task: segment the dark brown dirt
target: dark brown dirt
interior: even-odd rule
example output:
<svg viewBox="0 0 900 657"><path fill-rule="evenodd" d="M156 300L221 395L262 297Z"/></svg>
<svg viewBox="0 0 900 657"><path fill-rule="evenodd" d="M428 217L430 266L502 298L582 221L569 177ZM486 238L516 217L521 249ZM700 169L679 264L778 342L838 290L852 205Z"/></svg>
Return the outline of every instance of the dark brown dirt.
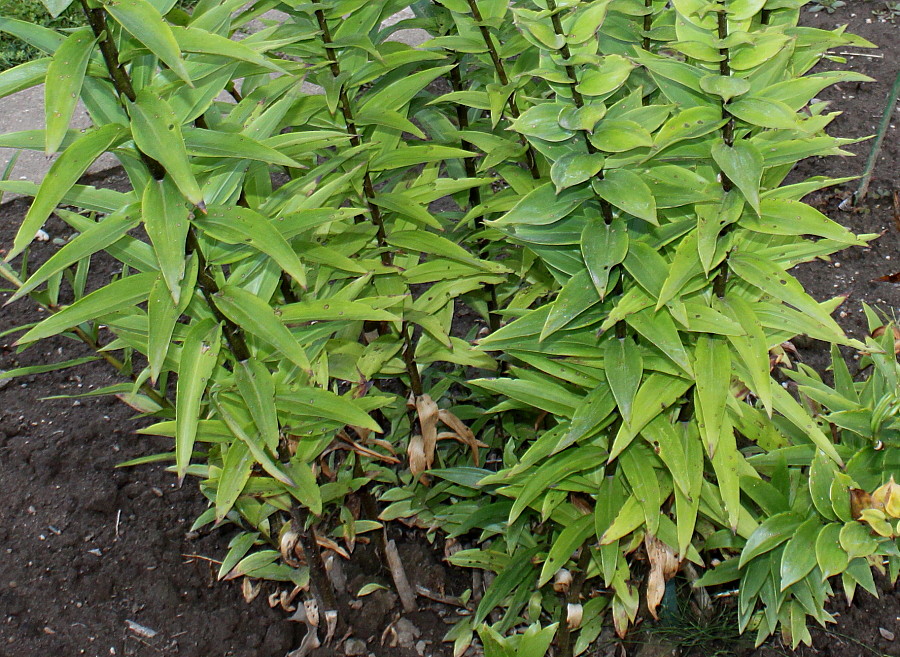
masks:
<svg viewBox="0 0 900 657"><path fill-rule="evenodd" d="M193 519L207 506L190 482L179 490L161 465L115 469L124 460L170 449L165 440L134 434L142 423L131 409L112 398L44 399L56 395L80 394L120 381L99 361L65 371L16 379L0 390L0 481L6 494L0 516L0 657L23 657L85 655L280 657L298 645L305 631L303 625L286 621L287 613L267 603L271 585L248 605L235 583L216 583L217 559L226 552L230 532L189 532ZM900 271L900 214L891 196L900 189L897 129L891 125L880 154L868 201L848 213L837 206L854 191L856 183L815 194L809 201L857 233L884 233L871 247L848 250L832 260L800 266L796 272L809 291L819 299L847 294L838 319L855 338L866 334L861 302L870 303L892 316L900 305L900 286L872 279ZM832 134L855 138L874 134L900 59L897 27L872 15L882 3L851 2L833 13L805 14L807 25L826 28L849 23L849 30L884 47L867 53L883 57L850 56L840 67L861 71L877 79L877 83L841 85L821 94L843 113L831 127ZM422 600L422 610L402 618L394 594L380 591L358 603L351 594L370 581L390 582L376 560L371 558L346 567L348 615L356 636L368 642L364 655L450 655L449 645L439 643L456 614L450 607ZM788 650L775 640L746 657L900 657L900 595L884 585L879 600L860 590L851 609L837 595L833 607L840 624L825 631L814 629L815 649ZM466 587L466 577L442 565L440 550L412 532L394 531L412 582L452 596ZM82 345L60 337L17 354L10 335L0 337L0 370L89 355ZM871 142L849 147L860 157L805 161L791 176L792 181L812 175L844 176L861 174ZM42 318L25 299L0 312L0 331ZM21 199L1 206L0 246L7 245L27 206ZM816 343L801 344L802 358L819 369L827 365L827 353ZM56 220L47 227L52 237L66 237L70 231ZM37 262L53 252L52 244L38 244L32 253ZM124 183L119 173L93 183L115 187ZM735 645L723 645L721 655L748 653ZM98 262L94 273L108 274L110 263ZM322 657L341 651L325 647L315 652ZM608 647L597 647L591 654L613 654ZM420 634L410 639L408 621Z"/></svg>

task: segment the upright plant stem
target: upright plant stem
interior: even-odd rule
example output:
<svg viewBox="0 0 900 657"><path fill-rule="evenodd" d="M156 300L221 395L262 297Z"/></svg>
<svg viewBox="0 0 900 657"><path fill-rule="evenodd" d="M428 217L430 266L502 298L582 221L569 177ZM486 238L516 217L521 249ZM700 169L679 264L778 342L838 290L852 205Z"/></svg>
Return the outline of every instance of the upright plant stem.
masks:
<svg viewBox="0 0 900 657"><path fill-rule="evenodd" d="M393 266L393 254L388 245L383 215L375 201L375 188L369 172L367 168L363 172L363 188L366 202L376 229L376 241L382 250L381 257L382 265ZM401 338L404 342L403 357L410 382L410 391L417 397L423 394L422 381L415 362L415 345L409 322L403 321L400 330ZM333 41L321 0L311 0L316 7L315 15L321 31L325 50L332 76L337 80L342 73L333 44ZM340 87L339 104L346 126L351 145L355 147L362 145L362 139L358 133L351 103L343 85ZM379 333L384 334L387 329L386 324L380 324Z"/></svg>
<svg viewBox="0 0 900 657"><path fill-rule="evenodd" d="M225 316L217 306L213 296L220 291L209 271L193 227L188 229L187 242L187 254L196 253L199 260L198 282L209 307L218 321L222 322L224 335L233 353L238 360L247 360L251 355L240 327ZM119 61L119 54L107 25L105 9L101 8L90 9L86 0L81 0L82 9L95 35L99 40L101 51L118 95L134 103L137 98L131 79ZM162 164L142 151L136 146L139 156L148 168L154 180L161 180L166 176L166 171Z"/></svg>
<svg viewBox="0 0 900 657"><path fill-rule="evenodd" d="M317 544L314 528L305 528L306 510L293 506L291 510L292 528L297 534L299 538L299 543L309 569L311 587L319 608L320 616L329 611L338 612L338 606L332 585L327 573L326 567Z"/></svg>
<svg viewBox="0 0 900 657"><path fill-rule="evenodd" d="M645 9L649 11L644 15L643 24L643 28L644 34L642 42L642 46L643 50L648 51L650 50L651 40L648 34L652 27L653 16L652 11L653 0L644 0Z"/></svg>
<svg viewBox="0 0 900 657"><path fill-rule="evenodd" d="M492 333L500 328L500 318L497 313L498 309L497 293L495 284L488 284L485 289L488 293L487 304L489 329ZM450 70L451 87L456 92L464 90L460 72L461 57L457 57L457 66ZM467 108L460 104L456 104L457 121L461 131L469 130L469 125ZM481 205L481 195L479 187L473 187L469 189L468 197L469 211ZM477 174L474 157L463 158L467 177L475 178ZM477 244L479 255L483 254L489 242L484 239L480 239ZM475 229L482 229L484 225L484 217L480 215L474 219ZM461 149L466 150L472 150L473 145L461 139Z"/></svg>
<svg viewBox="0 0 900 657"><path fill-rule="evenodd" d="M382 250L381 257L382 263L386 266L392 265L392 254L387 247L386 234L383 217L380 208L375 202L375 189L369 172L366 168L363 173L363 187L365 198L373 223L376 227L376 238L379 246ZM333 44L333 40L324 12L321 8L316 8L315 15L321 31L325 50L331 72L335 80L339 79L342 73ZM361 145L362 141L358 133L352 106L344 86L341 85L339 95L339 106L343 115L349 139L352 146L357 147ZM321 0L312 0L314 5L321 6Z"/></svg>
<svg viewBox="0 0 900 657"><path fill-rule="evenodd" d="M728 256L727 253L719 267L713 282L713 292L719 299L724 298L729 269L728 264ZM723 99L722 106L723 116L728 119L722 130L722 135L725 145L730 148L734 145L734 119L728 110L726 104ZM728 27L726 14L723 5L717 15L717 29L719 39L723 41L728 37ZM719 50L722 57L719 65L720 75L727 77L731 75L730 56L728 47L724 47ZM722 188L727 194L733 187L733 183L723 171L721 177ZM727 226L723 229L722 236L727 235L732 226Z"/></svg>
<svg viewBox="0 0 900 657"><path fill-rule="evenodd" d="M894 108L900 93L900 71L898 71L893 84L889 92L887 100L874 142L870 151L860 183L852 199L854 205L860 203L865 199L886 132L890 123Z"/></svg>
<svg viewBox="0 0 900 657"><path fill-rule="evenodd" d="M510 80L503 61L500 55L493 37L485 24L476 0L467 0L470 10L477 25L487 48L498 78L503 87L509 87ZM532 146L522 136L521 141L526 147L526 157L529 170L534 179L540 179L540 172L538 168L536 154ZM520 115L515 98L515 93L511 93L507 102L510 118L517 119Z"/></svg>
<svg viewBox="0 0 900 657"><path fill-rule="evenodd" d="M559 51L566 62L565 69L571 83L571 90L574 102L577 108L582 108L586 105L583 96L576 88L579 82L575 68L569 62L572 54L565 40ZM559 15L556 11L557 7L555 0L547 0L548 9L552 12L551 20L556 34L565 38L565 33ZM612 207L607 200L600 198L600 204L601 210L605 223L610 224L614 218ZM587 150L591 155L598 152L590 140L590 136L587 131L583 131ZM604 178L602 169L596 176L600 179ZM621 331L617 325L617 334Z"/></svg>

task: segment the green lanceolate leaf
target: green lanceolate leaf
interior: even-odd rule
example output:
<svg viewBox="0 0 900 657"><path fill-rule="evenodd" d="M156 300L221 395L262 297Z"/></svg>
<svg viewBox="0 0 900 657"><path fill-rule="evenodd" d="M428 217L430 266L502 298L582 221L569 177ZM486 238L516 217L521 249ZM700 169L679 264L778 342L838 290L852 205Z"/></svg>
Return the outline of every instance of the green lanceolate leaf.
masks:
<svg viewBox="0 0 900 657"><path fill-rule="evenodd" d="M718 491L727 512L729 526L732 532L736 534L739 526L741 513L739 468L741 456L737 449L734 432L730 419L726 417L720 427L720 433L716 439L716 449L711 459L716 476Z"/></svg>
<svg viewBox="0 0 900 657"><path fill-rule="evenodd" d="M215 515L217 523L223 520L239 497L250 478L255 461L247 446L243 441L234 440L228 449L223 460L222 469L216 490L215 503Z"/></svg>
<svg viewBox="0 0 900 657"><path fill-rule="evenodd" d="M379 433L383 431L377 422L362 409L355 401L326 390L307 386L292 385L288 388L278 388L276 392L276 404L279 411L303 418L328 419L345 425L365 428Z"/></svg>
<svg viewBox="0 0 900 657"><path fill-rule="evenodd" d="M286 486L293 487L295 483L289 475L285 473L281 465L270 454L265 444L252 428L252 419L244 407L237 401L223 394L213 395L212 399L219 414L231 433L241 441L245 443L254 458L268 474Z"/></svg>
<svg viewBox="0 0 900 657"><path fill-rule="evenodd" d="M98 157L124 138L126 131L121 125L110 124L88 132L81 136L67 148L63 152L51 166L40 187L16 235L12 249L6 257L7 262L19 254L31 243L35 235L54 209L70 191L75 183Z"/></svg>
<svg viewBox="0 0 900 657"><path fill-rule="evenodd" d="M304 289L306 288L306 270L298 255L287 241L268 218L250 208L217 206L209 208L207 213L194 215L193 222L214 239L230 244L249 244L270 257Z"/></svg>
<svg viewBox="0 0 900 657"><path fill-rule="evenodd" d="M773 262L751 253L741 251L733 254L729 259L729 263L733 271L741 278L760 289L767 294L793 306L798 310L809 315L824 325L833 326L838 336L842 333L834 321L804 289L797 279Z"/></svg>
<svg viewBox="0 0 900 657"><path fill-rule="evenodd" d="M550 549L539 576L538 587L542 586L551 580L558 570L563 567L572 555L595 531L593 515L588 514L580 517L572 524L562 530Z"/></svg>
<svg viewBox="0 0 900 657"><path fill-rule="evenodd" d="M55 18L59 16L64 11L72 4L73 0L40 0L50 14Z"/></svg>
<svg viewBox="0 0 900 657"><path fill-rule="evenodd" d="M24 344L52 336L84 322L97 319L132 307L147 300L156 275L152 273L143 273L120 279L85 296L39 323L18 340L16 344Z"/></svg>
<svg viewBox="0 0 900 657"><path fill-rule="evenodd" d="M240 361L235 367L234 374L238 389L253 419L262 441L271 452L276 453L279 440L279 429L275 403L275 385L271 374L265 365L254 359Z"/></svg>
<svg viewBox="0 0 900 657"><path fill-rule="evenodd" d="M243 134L209 130L197 128L192 128L183 132L186 150L193 155L207 157L218 157L235 158L258 161L281 166L303 168L301 164L277 150Z"/></svg>
<svg viewBox="0 0 900 657"><path fill-rule="evenodd" d="M762 156L756 147L746 140L737 140L731 148L722 142L713 143L711 154L723 173L741 192L745 199L758 215L760 211L760 204L759 193L764 161Z"/></svg>
<svg viewBox="0 0 900 657"><path fill-rule="evenodd" d="M640 443L634 443L619 456L619 462L634 496L643 510L644 520L648 532L655 535L658 529L660 515L659 510L663 500L669 493L663 494L653 465L655 461L647 452L645 446Z"/></svg>
<svg viewBox="0 0 900 657"><path fill-rule="evenodd" d="M108 13L127 31L146 47L178 75L184 81L190 83L190 76L181 55L179 45L169 26L163 19L159 11L147 0L105 0L104 6Z"/></svg>
<svg viewBox="0 0 900 657"><path fill-rule="evenodd" d="M305 371L311 368L306 352L265 301L244 289L233 286L225 286L214 296L216 304L225 315L248 333L257 337L278 350L300 369Z"/></svg>
<svg viewBox="0 0 900 657"><path fill-rule="evenodd" d="M170 30L174 36L180 50L187 52L226 57L236 60L248 62L276 72L285 73L284 69L243 43L219 35L212 32L192 27L170 26Z"/></svg>
<svg viewBox="0 0 900 657"><path fill-rule="evenodd" d="M46 142L45 150L48 155L56 152L66 136L81 90L88 63L96 41L90 28L85 27L74 31L57 50L48 68L45 89Z"/></svg>
<svg viewBox="0 0 900 657"><path fill-rule="evenodd" d="M872 536L868 526L860 522L852 521L845 524L840 530L839 539L841 547L848 555L849 558L866 557L874 553L877 548L877 540Z"/></svg>
<svg viewBox="0 0 900 657"><path fill-rule="evenodd" d="M711 74L700 79L699 84L702 90L708 93L721 97L725 103L733 98L747 93L751 87L750 83L745 79L733 76L729 76L715 75Z"/></svg>
<svg viewBox="0 0 900 657"><path fill-rule="evenodd" d="M142 211L145 229L152 245L164 280L176 305L180 301L181 283L185 269L185 245L188 231L190 227L190 213L183 197L171 178L167 177L159 181L151 179L148 183L142 198Z"/></svg>
<svg viewBox="0 0 900 657"><path fill-rule="evenodd" d="M189 464L196 436L203 396L216 364L221 344L221 326L210 319L194 323L183 344L177 382L176 415L176 469L180 485L183 480Z"/></svg>
<svg viewBox="0 0 900 657"><path fill-rule="evenodd" d="M761 524L749 538L741 553L739 567L743 568L746 564L758 556L771 550L789 540L794 534L803 521L802 515L792 512L785 512L771 517Z"/></svg>
<svg viewBox="0 0 900 657"><path fill-rule="evenodd" d="M603 352L604 358L604 371L617 405L625 422L630 424L632 417L632 405L643 375L643 362L640 350L631 338L614 338L607 343Z"/></svg>
<svg viewBox="0 0 900 657"><path fill-rule="evenodd" d="M706 445L708 454L712 457L715 453L725 417L726 402L730 393L731 371L731 353L726 339L701 334L697 341L694 356L694 372L696 379L697 403L700 431Z"/></svg>
<svg viewBox="0 0 900 657"><path fill-rule="evenodd" d="M584 446L579 448L555 455L536 468L526 480L524 487L518 493L511 509L508 522L512 524L527 507L546 491L551 484L556 485L572 474L593 469L603 464L607 456L606 451L594 446Z"/></svg>
<svg viewBox="0 0 900 657"><path fill-rule="evenodd" d="M540 335L540 341L544 340L563 328L593 306L600 302L600 298L590 282L588 272L583 270L570 279L562 289L550 309Z"/></svg>
<svg viewBox="0 0 900 657"><path fill-rule="evenodd" d="M593 195L590 191L580 188L574 188L566 190L557 195L552 184L548 182L534 189L528 193L505 215L490 224L499 228L520 224L541 226L552 224L567 216Z"/></svg>
<svg viewBox="0 0 900 657"><path fill-rule="evenodd" d="M559 116L564 108L563 104L551 103L542 103L527 110L512 123L512 128L521 134L551 142L559 142L567 140L574 135L574 131L563 128L559 123Z"/></svg>
<svg viewBox="0 0 900 657"><path fill-rule="evenodd" d="M820 533L821 523L818 518L814 517L805 521L787 543L781 560L780 573L781 577L780 590L784 591L790 586L807 576L817 564L815 549L811 549Z"/></svg>
<svg viewBox="0 0 900 657"><path fill-rule="evenodd" d="M581 236L581 253L590 276L596 290L602 300L606 297L610 274L613 268L624 260L628 251L629 242L626 224L620 217L607 225L600 217L594 216L588 218Z"/></svg>
<svg viewBox="0 0 900 657"><path fill-rule="evenodd" d="M835 476L835 467L832 461L818 450L811 465L809 476L809 487L812 500L817 511L828 520L836 520L837 518L832 507L830 493Z"/></svg>
<svg viewBox="0 0 900 657"><path fill-rule="evenodd" d="M141 151L161 164L189 202L195 205L201 205L203 201L202 193L190 165L180 124L174 112L165 100L148 90L144 89L138 92L136 101L128 106L132 119L132 132L136 144Z"/></svg>
<svg viewBox="0 0 900 657"><path fill-rule="evenodd" d="M597 194L612 205L629 214L655 225L659 225L656 213L656 201L650 189L638 174L626 169L614 169L606 172L602 180L594 180L593 187Z"/></svg>
<svg viewBox="0 0 900 657"><path fill-rule="evenodd" d="M66 268L104 249L119 239L139 223L139 214L133 204L118 212L110 215L81 234L61 248L36 271L32 274L6 303L10 303L28 294L46 281Z"/></svg>
<svg viewBox="0 0 900 657"><path fill-rule="evenodd" d="M199 266L197 257L191 257L185 275L181 282L179 301L175 302L165 280L161 275L154 284L149 297L147 306L148 324L147 356L150 367L151 381L155 384L164 367L171 345L171 340L177 320L185 310L193 298Z"/></svg>

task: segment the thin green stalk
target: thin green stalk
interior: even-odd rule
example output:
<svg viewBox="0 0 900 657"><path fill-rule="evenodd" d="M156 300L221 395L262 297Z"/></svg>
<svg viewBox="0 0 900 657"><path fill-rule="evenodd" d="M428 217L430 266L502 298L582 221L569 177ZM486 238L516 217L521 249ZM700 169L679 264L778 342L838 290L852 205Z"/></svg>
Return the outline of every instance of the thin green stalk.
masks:
<svg viewBox="0 0 900 657"><path fill-rule="evenodd" d="M866 197L885 135L889 126L891 119L900 91L900 72L899 70L889 93L875 139L867 159L863 175L856 191L853 196L853 206L861 203Z"/></svg>
<svg viewBox="0 0 900 657"><path fill-rule="evenodd" d="M729 269L728 264L728 255L726 254L716 273L713 283L713 292L719 299L724 298ZM727 147L732 147L734 143L734 118L728 110L723 99L722 106L723 114L728 120L722 129L723 140ZM728 36L727 18L723 6L717 14L717 27L719 40L724 41ZM731 75L730 54L728 47L724 47L719 50L722 57L719 65L720 75L727 77ZM733 187L733 183L723 171L721 177L722 188L727 194ZM727 235L732 226L727 226L723 229L722 236Z"/></svg>
<svg viewBox="0 0 900 657"><path fill-rule="evenodd" d="M485 287L488 294L487 304L489 329L492 333L500 328L500 318L498 314L498 304L496 288L495 284L489 284ZM451 89L457 92L464 89L459 68L461 64L461 57L457 57L457 66L450 70ZM457 121L461 131L469 130L468 112L466 107L460 104L456 104ZM481 195L479 187L472 187L469 191L468 198L469 210L473 209L481 205ZM474 156L463 160L467 177L475 178L477 174ZM489 241L482 238L477 243L479 255L484 254ZM484 225L484 217L480 215L474 219L475 228L481 230ZM461 140L461 149L466 150L472 150L474 146L465 140Z"/></svg>
<svg viewBox="0 0 900 657"><path fill-rule="evenodd" d="M367 205L376 228L376 239L381 252L382 265L389 266L393 265L393 253L388 246L384 221L379 207L375 202L375 188L368 169L363 171L363 189ZM423 394L421 378L415 363L415 345L412 339L412 332L407 321L401 323L400 335L404 343L403 356L410 384L410 390L417 397ZM322 0L312 0L316 6L315 15L321 31L325 50L333 78L338 79L342 73L333 44L331 33L322 7ZM362 145L362 141L357 129L351 103L345 89L342 84L339 97L339 106L343 115L351 145L355 147ZM379 325L379 333L384 334L389 330L385 322Z"/></svg>
<svg viewBox="0 0 900 657"><path fill-rule="evenodd" d="M373 182L368 170L363 171L363 188L366 202L372 221L376 227L376 239L382 251L381 256L382 263L386 266L392 265L392 253L387 247L386 233L380 208L374 201L376 195ZM324 12L321 8L316 8L315 15L321 31L324 47L332 75L336 80L340 78L342 72L338 61L331 34ZM357 147L361 145L362 141L358 132L351 104L344 85L341 85L339 95L339 106L343 115L349 139L352 146ZM321 0L312 0L314 5L321 6Z"/></svg>
<svg viewBox="0 0 900 657"><path fill-rule="evenodd" d="M510 81L504 64L493 38L484 21L476 0L467 0L469 6L489 53L499 80L504 87L508 87ZM529 170L534 179L540 179L540 172L537 163L537 157L532 146L522 136L521 141L526 147L526 157ZM508 99L509 114L512 119L517 119L520 114L515 98L515 93L511 93Z"/></svg>

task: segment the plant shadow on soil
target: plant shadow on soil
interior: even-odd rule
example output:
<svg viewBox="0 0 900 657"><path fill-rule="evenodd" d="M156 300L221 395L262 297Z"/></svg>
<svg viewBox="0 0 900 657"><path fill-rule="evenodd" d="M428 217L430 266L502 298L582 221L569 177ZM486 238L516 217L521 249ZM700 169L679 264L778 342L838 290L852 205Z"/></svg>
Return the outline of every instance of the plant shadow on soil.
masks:
<svg viewBox="0 0 900 657"><path fill-rule="evenodd" d="M114 398L45 399L52 396L81 394L119 381L103 362L92 362L73 369L11 380L0 391L0 477L6 496L0 515L0 657L87 656L280 657L299 645L306 627L286 620L288 613L268 601L279 590L267 584L249 605L237 583L216 583L217 564L231 536L228 530L189 532L190 525L207 504L191 483L180 489L160 464L116 470L118 462L171 449L167 440L134 433L142 425L132 410ZM900 286L872 280L900 271L900 212L891 196L900 189L900 140L892 124L884 143L866 204L847 213L837 207L855 188L855 183L816 193L808 201L856 233L884 233L868 248L855 248L836 255L831 263L816 262L797 268L798 277L817 299L849 294L836 319L854 337L865 335L862 301L894 316L900 308ZM684 646L681 656L794 657L879 657L900 655L900 594L880 579L880 599L860 591L849 609L839 593L830 607L839 623L824 630L813 629L815 648L787 649L776 638L756 651L726 636L701 647ZM440 640L457 616L455 608L421 598L419 612L402 616L394 594L383 590L357 601L351 594L368 582L390 582L375 558L345 567L349 622L357 639L356 654L382 656L451 655L452 649ZM842 115L832 124L831 134L862 138L875 132L898 62L897 27L874 16L878 3L854 2L831 13L806 13L805 24L825 28L849 23L849 30L884 47L835 66L860 71L877 79L877 83L840 85L821 93ZM444 564L440 539L432 545L416 532L391 528L412 583L451 597L470 587L471 577ZM0 338L0 370L90 355L81 344L57 337L17 354L13 334ZM790 175L793 182L813 175L844 176L861 174L869 142L849 147L860 157L805 161ZM1 206L0 246L8 246L28 204L20 198ZM26 299L0 313L0 331L43 318ZM819 342L798 340L801 359L822 372L828 366L828 349ZM127 183L119 170L90 180L91 184L123 189ZM605 641L586 653L601 657L621 654L621 645ZM66 238L72 231L55 217L45 227L52 237ZM34 244L31 258L42 262L55 250L51 242ZM92 264L93 275L105 279L114 265L101 259ZM627 654L651 655L643 632ZM315 655L342 654L339 647L316 650ZM701 631L686 623L684 634Z"/></svg>

